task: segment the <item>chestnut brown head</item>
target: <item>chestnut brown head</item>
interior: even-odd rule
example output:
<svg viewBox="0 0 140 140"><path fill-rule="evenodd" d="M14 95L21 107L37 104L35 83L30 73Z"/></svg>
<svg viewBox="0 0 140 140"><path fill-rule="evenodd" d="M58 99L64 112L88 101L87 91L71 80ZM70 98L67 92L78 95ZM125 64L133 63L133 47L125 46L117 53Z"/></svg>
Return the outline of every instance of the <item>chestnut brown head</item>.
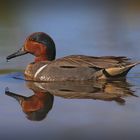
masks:
<svg viewBox="0 0 140 140"><path fill-rule="evenodd" d="M42 32L36 32L32 34L26 39L24 44L23 47L16 52L8 56L7 59L8 60L13 58L19 56L29 53L34 55L35 57L35 61L40 61L47 60L51 61L55 59L56 53L55 44L51 37L48 35Z"/></svg>

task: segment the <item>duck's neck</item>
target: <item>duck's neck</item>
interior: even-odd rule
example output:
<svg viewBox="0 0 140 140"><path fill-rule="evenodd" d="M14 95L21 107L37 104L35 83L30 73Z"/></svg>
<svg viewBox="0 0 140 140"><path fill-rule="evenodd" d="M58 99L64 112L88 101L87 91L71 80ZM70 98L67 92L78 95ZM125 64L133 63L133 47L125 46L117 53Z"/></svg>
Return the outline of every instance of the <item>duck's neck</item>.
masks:
<svg viewBox="0 0 140 140"><path fill-rule="evenodd" d="M46 55L37 56L35 57L35 61L33 62L37 63L35 62L48 61L53 61L55 58L55 54L51 55L48 55L44 54Z"/></svg>
<svg viewBox="0 0 140 140"><path fill-rule="evenodd" d="M45 98L47 94L43 92L34 92L35 94L33 95L39 98Z"/></svg>
<svg viewBox="0 0 140 140"><path fill-rule="evenodd" d="M35 57L35 62L47 61L48 60L46 56L38 56L40 57Z"/></svg>

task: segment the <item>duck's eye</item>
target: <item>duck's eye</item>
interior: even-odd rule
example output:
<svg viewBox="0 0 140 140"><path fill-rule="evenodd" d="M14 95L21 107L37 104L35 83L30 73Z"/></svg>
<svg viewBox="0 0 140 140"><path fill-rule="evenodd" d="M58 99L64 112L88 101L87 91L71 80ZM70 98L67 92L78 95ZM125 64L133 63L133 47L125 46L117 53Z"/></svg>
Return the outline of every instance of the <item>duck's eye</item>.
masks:
<svg viewBox="0 0 140 140"><path fill-rule="evenodd" d="M34 41L34 39L33 38L29 38L29 41Z"/></svg>

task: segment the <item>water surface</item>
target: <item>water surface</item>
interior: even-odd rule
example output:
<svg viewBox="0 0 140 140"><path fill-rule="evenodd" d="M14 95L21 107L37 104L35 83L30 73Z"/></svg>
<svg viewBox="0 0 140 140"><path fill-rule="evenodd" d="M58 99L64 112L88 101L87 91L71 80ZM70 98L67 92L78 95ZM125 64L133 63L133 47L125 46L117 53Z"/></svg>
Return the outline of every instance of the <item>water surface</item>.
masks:
<svg viewBox="0 0 140 140"><path fill-rule="evenodd" d="M16 2L15 4L3 3L0 15L1 20L0 27L0 87L0 138L3 139L23 139L44 140L49 139L53 140L64 139L85 139L102 139L125 140L140 139L140 120L140 66L137 66L129 73L126 81L103 82L99 83L90 82L80 83L54 83L46 84L32 83L22 80L23 76L23 71L28 63L33 61L33 57L29 55L14 59L7 63L5 59L7 56L22 46L25 39L30 33L37 31L42 31L50 34L56 43L57 53L57 58L73 54L80 54L100 56L105 55L124 55L139 61L140 43L140 19L140 3L128 1L126 2L104 2L90 1L77 3L73 4L73 2L64 2L60 3L54 2L43 2L26 1L22 2Z"/></svg>

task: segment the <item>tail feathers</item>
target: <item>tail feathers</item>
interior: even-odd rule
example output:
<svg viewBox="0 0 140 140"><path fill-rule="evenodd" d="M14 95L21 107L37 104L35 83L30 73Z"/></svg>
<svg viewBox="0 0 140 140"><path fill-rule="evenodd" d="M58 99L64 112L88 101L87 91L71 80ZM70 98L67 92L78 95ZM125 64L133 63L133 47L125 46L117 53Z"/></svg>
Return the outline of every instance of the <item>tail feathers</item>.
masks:
<svg viewBox="0 0 140 140"><path fill-rule="evenodd" d="M131 67L131 68L139 64L140 64L140 62L137 62L130 64L125 67Z"/></svg>
<svg viewBox="0 0 140 140"><path fill-rule="evenodd" d="M132 68L137 65L140 64L140 62L135 63L129 64L125 66L117 67L107 68L103 70L103 73L106 78L112 77L113 79L113 77L118 78L122 78L126 76L127 74L131 69Z"/></svg>

